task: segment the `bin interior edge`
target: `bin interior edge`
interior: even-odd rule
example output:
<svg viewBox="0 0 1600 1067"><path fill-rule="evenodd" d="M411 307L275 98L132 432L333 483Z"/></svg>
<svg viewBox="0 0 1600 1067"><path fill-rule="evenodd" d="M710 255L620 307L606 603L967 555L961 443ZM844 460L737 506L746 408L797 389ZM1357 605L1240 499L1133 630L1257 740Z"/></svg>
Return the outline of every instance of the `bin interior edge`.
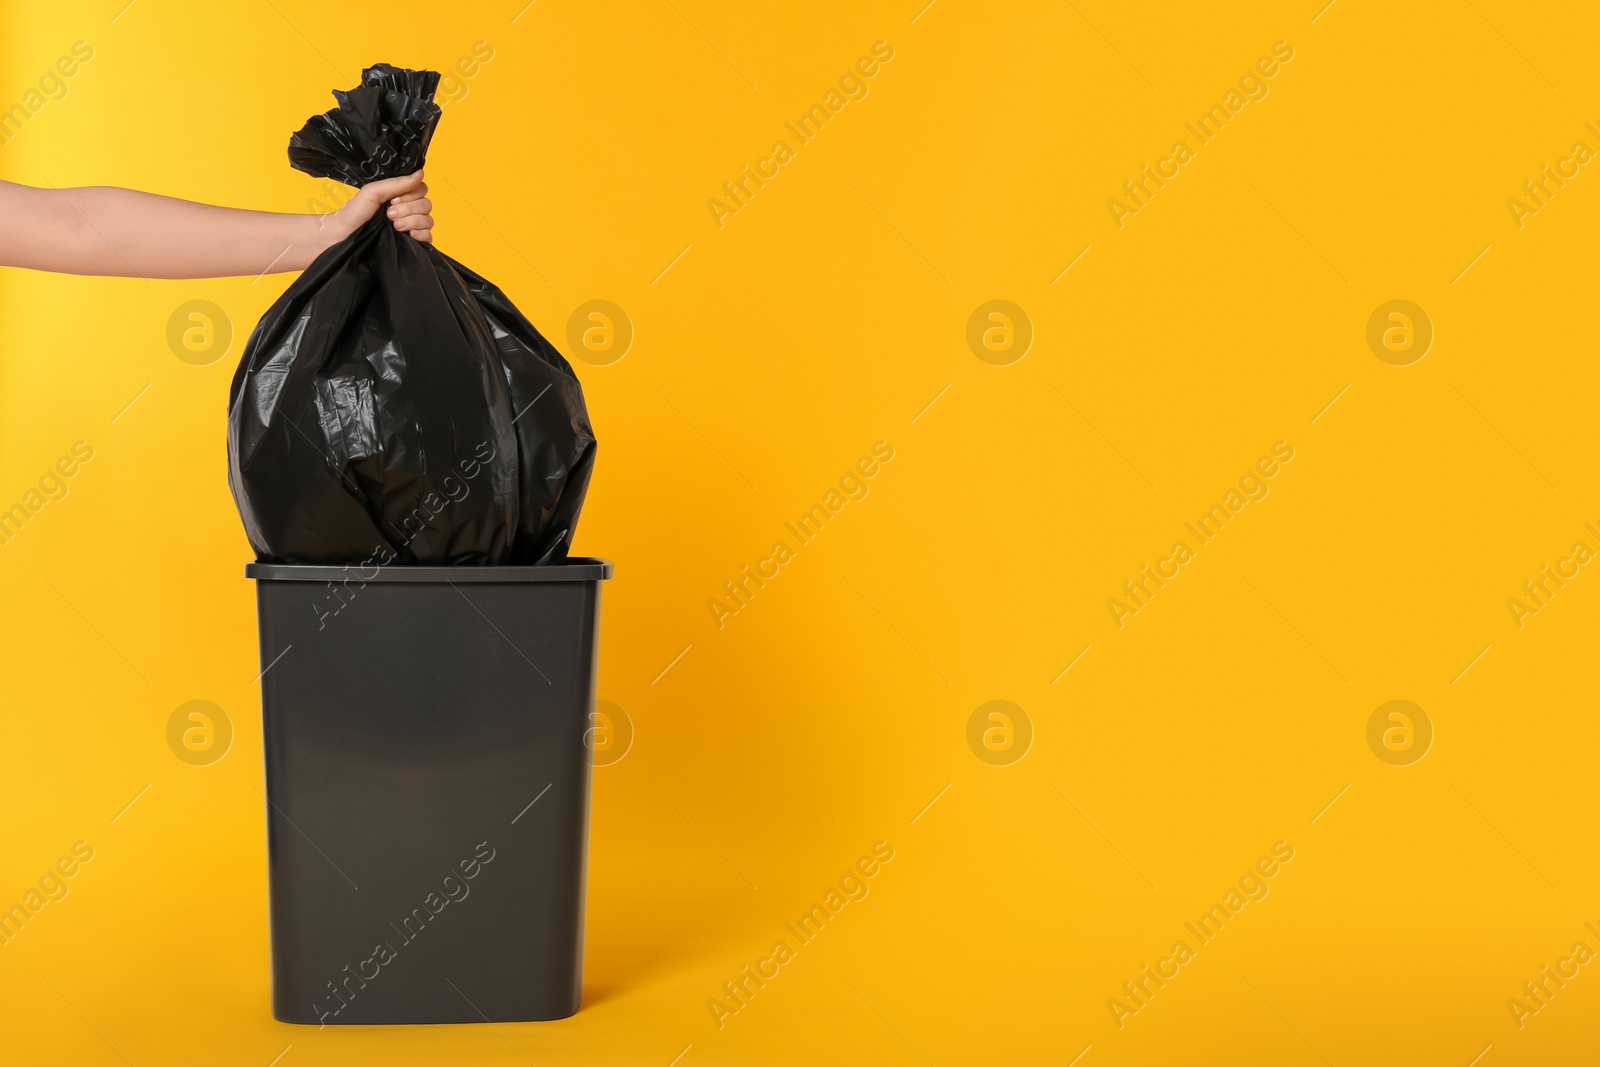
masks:
<svg viewBox="0 0 1600 1067"><path fill-rule="evenodd" d="M570 557L567 561L557 564L533 566L384 566L281 564L253 561L245 564L244 573L247 578L259 580L321 582L355 580L362 582L429 583L494 583L596 581L611 578L613 567L612 561L595 557Z"/></svg>

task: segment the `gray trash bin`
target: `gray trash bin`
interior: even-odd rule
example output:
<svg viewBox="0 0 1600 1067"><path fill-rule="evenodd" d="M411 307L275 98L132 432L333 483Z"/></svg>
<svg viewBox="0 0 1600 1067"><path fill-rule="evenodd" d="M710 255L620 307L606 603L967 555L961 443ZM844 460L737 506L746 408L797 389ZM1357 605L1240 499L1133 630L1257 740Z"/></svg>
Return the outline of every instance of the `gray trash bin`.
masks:
<svg viewBox="0 0 1600 1067"><path fill-rule="evenodd" d="M257 580L269 859L273 1015L285 1022L385 1024L541 1020L571 1016L580 1002L591 763L585 741L595 697L600 582L612 574L609 561L573 557L560 565L520 567L338 567L251 563L245 574Z"/></svg>

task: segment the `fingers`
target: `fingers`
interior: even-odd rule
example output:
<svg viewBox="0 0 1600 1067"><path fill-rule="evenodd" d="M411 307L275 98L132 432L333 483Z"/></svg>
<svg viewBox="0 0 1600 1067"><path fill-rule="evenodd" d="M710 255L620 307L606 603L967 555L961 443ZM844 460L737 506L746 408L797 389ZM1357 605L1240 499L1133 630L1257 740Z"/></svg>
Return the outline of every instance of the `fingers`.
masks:
<svg viewBox="0 0 1600 1067"><path fill-rule="evenodd" d="M425 213L420 213L394 220L395 230L402 232L407 232L415 234L423 232L431 233L434 222L432 216Z"/></svg>
<svg viewBox="0 0 1600 1067"><path fill-rule="evenodd" d="M393 200L386 210L387 217L391 220L397 231L412 234L416 239L430 244L433 219L431 215L432 203L426 196L426 185L420 182L413 191Z"/></svg>
<svg viewBox="0 0 1600 1067"><path fill-rule="evenodd" d="M427 216L431 212L432 202L424 196L408 200L395 200L386 210L386 214L399 228L402 221L415 216Z"/></svg>
<svg viewBox="0 0 1600 1067"><path fill-rule="evenodd" d="M372 202L380 204L414 192L423 182L423 171L419 170L409 175L371 182L361 188L361 193L370 198Z"/></svg>
<svg viewBox="0 0 1600 1067"><path fill-rule="evenodd" d="M376 207L381 207L397 231L410 234L414 239L431 244L434 220L431 215L432 203L427 194L429 189L423 179L423 171L419 170L410 175L368 183L358 194Z"/></svg>
<svg viewBox="0 0 1600 1067"><path fill-rule="evenodd" d="M419 182L414 188L393 198L389 202L393 204L403 204L426 198L430 187L424 182Z"/></svg>

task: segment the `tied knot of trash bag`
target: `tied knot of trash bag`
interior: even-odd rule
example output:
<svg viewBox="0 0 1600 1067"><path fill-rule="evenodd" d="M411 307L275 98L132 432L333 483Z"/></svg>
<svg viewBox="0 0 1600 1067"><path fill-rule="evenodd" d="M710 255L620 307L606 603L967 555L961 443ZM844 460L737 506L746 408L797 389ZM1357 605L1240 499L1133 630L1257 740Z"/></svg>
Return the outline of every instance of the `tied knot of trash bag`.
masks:
<svg viewBox="0 0 1600 1067"><path fill-rule="evenodd" d="M411 174L421 168L442 108L432 100L441 76L435 71L402 69L384 63L364 69L360 85L347 91L333 91L339 107L310 119L290 140L288 154L291 166L315 177L328 177L359 188L369 182Z"/></svg>

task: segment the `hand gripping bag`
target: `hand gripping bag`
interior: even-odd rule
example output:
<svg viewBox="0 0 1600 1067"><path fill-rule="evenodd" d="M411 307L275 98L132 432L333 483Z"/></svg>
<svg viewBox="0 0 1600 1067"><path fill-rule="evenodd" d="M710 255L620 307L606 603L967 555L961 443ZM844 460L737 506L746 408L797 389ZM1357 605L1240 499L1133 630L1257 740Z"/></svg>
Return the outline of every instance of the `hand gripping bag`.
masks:
<svg viewBox="0 0 1600 1067"><path fill-rule="evenodd" d="M233 380L229 408L229 481L250 542L261 561L282 563L456 565L544 564L566 557L591 474L596 445L579 384L569 364L494 285L431 246L396 231L381 209L349 237L322 253L269 309L252 332ZM289 163L300 171L354 185L415 172L422 164L441 110L432 98L440 75L379 64L364 71L360 87L334 94L338 108L313 118L289 141Z"/></svg>

